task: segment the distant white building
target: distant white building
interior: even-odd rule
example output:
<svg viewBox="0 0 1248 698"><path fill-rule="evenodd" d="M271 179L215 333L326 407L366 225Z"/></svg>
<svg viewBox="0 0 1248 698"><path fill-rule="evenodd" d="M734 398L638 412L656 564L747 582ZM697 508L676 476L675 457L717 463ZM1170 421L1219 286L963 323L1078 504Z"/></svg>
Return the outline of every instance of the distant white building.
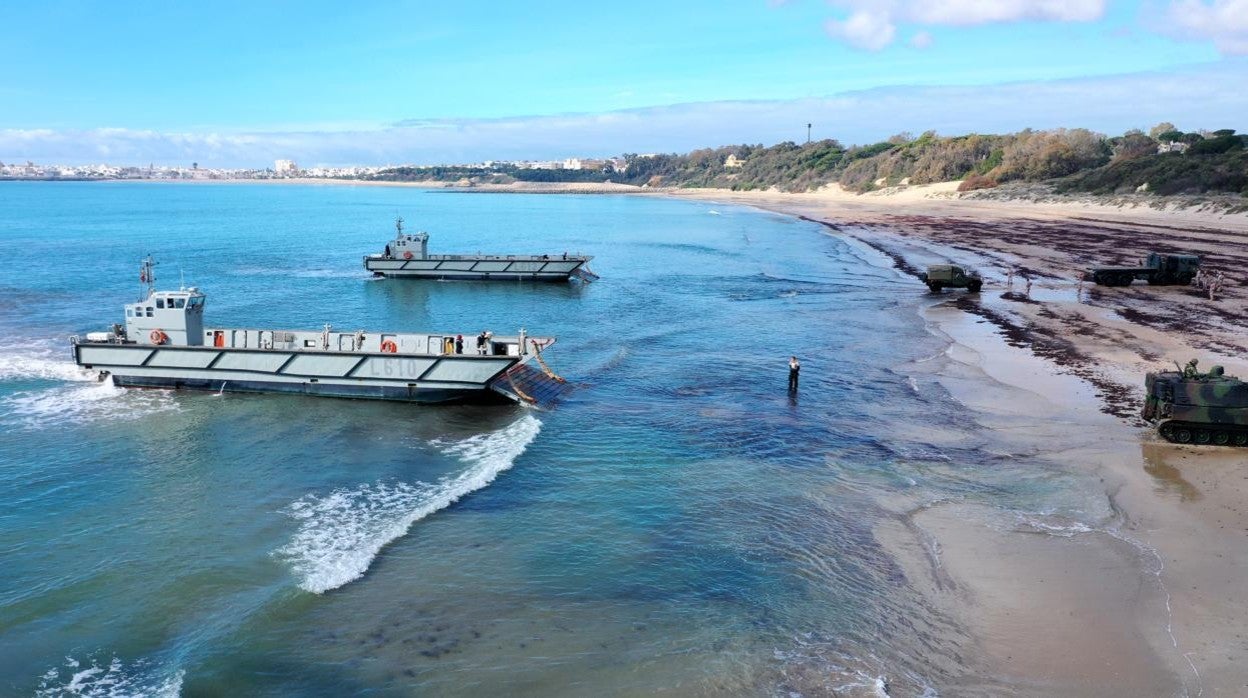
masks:
<svg viewBox="0 0 1248 698"><path fill-rule="evenodd" d="M1158 144L1158 153L1166 153L1171 152L1184 153L1188 150L1190 146L1188 143L1180 142L1168 142Z"/></svg>
<svg viewBox="0 0 1248 698"><path fill-rule="evenodd" d="M274 167L276 174L286 176L294 176L298 174L299 170L297 164L291 160L280 159L275 161L275 167Z"/></svg>
<svg viewBox="0 0 1248 698"><path fill-rule="evenodd" d="M582 161L578 158L568 158L563 161L562 169L571 170L578 170L582 169Z"/></svg>
<svg viewBox="0 0 1248 698"><path fill-rule="evenodd" d="M743 166L745 160L738 159L735 154L729 154L725 160L724 165L725 168L739 168Z"/></svg>

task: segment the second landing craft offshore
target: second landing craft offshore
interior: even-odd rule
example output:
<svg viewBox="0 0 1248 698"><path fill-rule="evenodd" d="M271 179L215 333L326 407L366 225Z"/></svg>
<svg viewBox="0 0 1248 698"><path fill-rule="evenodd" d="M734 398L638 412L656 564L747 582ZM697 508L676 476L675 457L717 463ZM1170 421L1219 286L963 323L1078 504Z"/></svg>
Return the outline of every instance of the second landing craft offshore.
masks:
<svg viewBox="0 0 1248 698"><path fill-rule="evenodd" d="M500 281L525 280L565 282L574 277L591 282L599 277L587 268L592 256L562 254L524 255L429 255L428 250L428 234L424 232L405 233L402 227L403 219L396 220L396 238L385 246L383 253L364 256L364 267L377 276L442 280L489 280Z"/></svg>
<svg viewBox="0 0 1248 698"><path fill-rule="evenodd" d="M228 392L275 392L426 403L475 402L508 400L543 403L554 399L563 391L564 382L547 368L539 352L554 343L554 338L529 337L522 328L517 336L463 335L449 333L339 332L327 324L321 331L205 327L203 317L206 295L195 288L156 292L151 258L145 259L139 276L145 290L137 302L125 305L125 324L114 324L110 330L72 338L75 362L122 387L181 388ZM541 370L528 364L535 359Z"/></svg>

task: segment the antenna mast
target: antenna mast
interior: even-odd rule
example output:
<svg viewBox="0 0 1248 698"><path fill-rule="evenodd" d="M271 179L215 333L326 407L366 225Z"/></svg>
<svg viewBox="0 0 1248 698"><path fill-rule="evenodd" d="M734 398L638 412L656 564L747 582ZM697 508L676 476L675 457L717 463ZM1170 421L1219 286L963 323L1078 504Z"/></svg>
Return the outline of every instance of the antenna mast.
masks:
<svg viewBox="0 0 1248 698"><path fill-rule="evenodd" d="M139 302L142 302L153 294L155 279L154 268L155 264L150 254L142 260L139 278L142 285L140 293Z"/></svg>

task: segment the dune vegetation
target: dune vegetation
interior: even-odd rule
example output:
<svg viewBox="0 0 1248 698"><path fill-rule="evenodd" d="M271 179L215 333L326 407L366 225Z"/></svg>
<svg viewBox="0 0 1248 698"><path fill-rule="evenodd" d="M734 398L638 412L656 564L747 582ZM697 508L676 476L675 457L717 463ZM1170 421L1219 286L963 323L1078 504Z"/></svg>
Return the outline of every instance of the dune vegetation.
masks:
<svg viewBox="0 0 1248 698"><path fill-rule="evenodd" d="M652 187L723 188L738 190L775 189L788 192L808 191L833 183L859 193L887 187L961 180L960 191L991 189L1010 182L1046 182L1058 193L1122 194L1126 193L1185 194L1230 193L1248 196L1248 137L1232 130L1184 132L1165 122L1147 132L1132 130L1114 138L1084 129L1028 130L1006 135L974 134L944 137L929 131L917 137L903 133L879 143L846 147L832 138L802 144L785 142L770 146L740 145L701 149L684 154L624 154L621 169L609 161L588 169L535 169L509 163L478 166L402 167L380 172L371 179L395 181L438 181L468 183L553 182L613 182Z"/></svg>

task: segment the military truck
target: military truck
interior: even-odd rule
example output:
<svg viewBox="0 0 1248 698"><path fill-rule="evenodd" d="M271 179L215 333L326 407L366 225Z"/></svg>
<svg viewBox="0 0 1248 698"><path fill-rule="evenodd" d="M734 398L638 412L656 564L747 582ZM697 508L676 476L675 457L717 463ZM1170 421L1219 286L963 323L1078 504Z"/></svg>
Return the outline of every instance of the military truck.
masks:
<svg viewBox="0 0 1248 698"><path fill-rule="evenodd" d="M1106 286L1129 286L1135 279L1145 280L1152 285L1189 285L1200 266L1200 257L1192 254L1167 254L1152 252L1142 261L1142 266L1134 267L1096 267L1088 270L1085 279Z"/></svg>
<svg viewBox="0 0 1248 698"><path fill-rule="evenodd" d="M1225 375L1222 366L1214 366L1207 374L1197 371L1197 361L1193 359L1176 371L1149 372L1146 377L1146 393L1142 417L1156 426L1159 434L1168 441L1182 443L1248 446L1248 384L1235 377Z"/></svg>
<svg viewBox="0 0 1248 698"><path fill-rule="evenodd" d="M945 288L966 288L968 292L975 293L979 292L983 283L979 273L973 270L968 270L956 265L946 264L929 265L926 272L919 275L920 280L924 282L933 293L939 293Z"/></svg>

